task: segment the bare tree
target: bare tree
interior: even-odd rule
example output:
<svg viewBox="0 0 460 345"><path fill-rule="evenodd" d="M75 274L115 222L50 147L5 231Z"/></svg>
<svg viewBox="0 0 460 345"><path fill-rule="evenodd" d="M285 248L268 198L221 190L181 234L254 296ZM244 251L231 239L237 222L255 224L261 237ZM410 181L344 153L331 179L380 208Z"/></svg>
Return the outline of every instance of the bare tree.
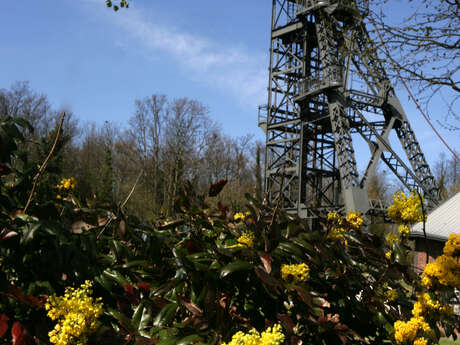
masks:
<svg viewBox="0 0 460 345"><path fill-rule="evenodd" d="M445 119L440 123L450 129L459 129L460 124L454 125L447 121L449 115L459 121L458 104L460 93L460 2L456 0L410 0L404 4L412 7L411 13L404 13L405 17L398 18L398 13L395 9L402 5L400 0L376 0L371 2L374 12L370 14L369 21L376 26L372 36L378 47L388 72L395 77L400 75L403 79L413 86L417 95L424 103L427 109L434 98L446 103Z"/></svg>

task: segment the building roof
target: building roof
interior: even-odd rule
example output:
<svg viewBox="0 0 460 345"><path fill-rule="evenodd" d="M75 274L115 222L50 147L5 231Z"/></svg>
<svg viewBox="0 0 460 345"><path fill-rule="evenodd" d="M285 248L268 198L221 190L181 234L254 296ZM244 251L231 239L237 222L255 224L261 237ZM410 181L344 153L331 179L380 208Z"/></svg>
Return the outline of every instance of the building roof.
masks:
<svg viewBox="0 0 460 345"><path fill-rule="evenodd" d="M451 233L460 233L460 192L459 192L453 196L428 214L426 223L425 224L425 230L427 238L429 239L441 241L446 241ZM424 237L423 230L423 221L414 225L411 230L411 237Z"/></svg>

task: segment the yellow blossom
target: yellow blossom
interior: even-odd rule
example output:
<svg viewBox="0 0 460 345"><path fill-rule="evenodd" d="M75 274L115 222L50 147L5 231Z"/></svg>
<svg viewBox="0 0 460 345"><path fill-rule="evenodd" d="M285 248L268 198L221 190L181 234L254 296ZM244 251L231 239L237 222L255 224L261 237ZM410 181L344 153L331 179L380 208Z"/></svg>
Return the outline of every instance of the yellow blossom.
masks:
<svg viewBox="0 0 460 345"><path fill-rule="evenodd" d="M429 326L426 322L423 317L412 317L408 322L400 321L396 321L394 325L395 335L394 334L395 339L398 344L406 344L412 342L419 337L421 332L426 332L424 333L430 332Z"/></svg>
<svg viewBox="0 0 460 345"><path fill-rule="evenodd" d="M392 251L387 251L385 254L386 259L389 260L390 260L392 255Z"/></svg>
<svg viewBox="0 0 460 345"><path fill-rule="evenodd" d="M395 243L399 241L399 237L395 234L393 233L389 233L386 238L386 241L390 244L388 245L393 246L394 244Z"/></svg>
<svg viewBox="0 0 460 345"><path fill-rule="evenodd" d="M56 186L56 188L62 191L64 190L67 191L71 191L75 189L76 185L76 179L73 177L69 177L71 178L65 178L61 179L60 184Z"/></svg>
<svg viewBox="0 0 460 345"><path fill-rule="evenodd" d="M443 251L444 255L446 255L454 257L459 257L460 255L460 233L451 233L449 236L448 240L445 244Z"/></svg>
<svg viewBox="0 0 460 345"><path fill-rule="evenodd" d="M98 318L102 315L102 305L100 298L96 299L90 296L92 293L92 282L87 281L78 289L67 287L64 296L51 295L44 307L48 312L47 314L52 320L57 322L53 330L48 333L51 343L58 345L62 345L73 344L82 345L86 344L88 335L95 331L99 326Z"/></svg>
<svg viewBox="0 0 460 345"><path fill-rule="evenodd" d="M417 338L416 340L415 338L413 345L427 345L428 343L427 339L423 338Z"/></svg>
<svg viewBox="0 0 460 345"><path fill-rule="evenodd" d="M460 259L444 254L436 258L434 262L427 264L422 275L422 284L430 288L437 281L441 284L446 286L450 286L456 288L460 288Z"/></svg>
<svg viewBox="0 0 460 345"><path fill-rule="evenodd" d="M251 231L245 231L237 240L238 244L227 247L230 248L234 248L241 247L252 248L254 247L255 237L254 233Z"/></svg>
<svg viewBox="0 0 460 345"><path fill-rule="evenodd" d="M245 246L251 248L255 247L254 246L255 236L253 232L251 231L245 231L238 239L237 241L240 246Z"/></svg>
<svg viewBox="0 0 460 345"><path fill-rule="evenodd" d="M334 226L329 232L327 236L328 239L336 240L340 240L343 239L343 235L346 231L345 228L338 226Z"/></svg>
<svg viewBox="0 0 460 345"><path fill-rule="evenodd" d="M235 221L241 220L241 221L245 219L245 217L246 217L244 213L240 212L236 213L234 216L234 220L237 220Z"/></svg>
<svg viewBox="0 0 460 345"><path fill-rule="evenodd" d="M281 275L283 280L288 280L292 279L295 282L301 282L307 280L307 279L309 275L309 271L310 269L308 265L304 263L300 263L302 264L286 265L282 265L281 270Z"/></svg>
<svg viewBox="0 0 460 345"><path fill-rule="evenodd" d="M362 226L363 222L363 220L362 216L360 212L349 210L345 219L350 226L352 228L357 230L358 229Z"/></svg>
<svg viewBox="0 0 460 345"><path fill-rule="evenodd" d="M394 194L393 201L393 205L388 207L388 215L391 219L400 224L413 224L424 220L424 216L421 207L423 202L423 198L419 197L413 190L408 198L403 192L398 192Z"/></svg>
<svg viewBox="0 0 460 345"><path fill-rule="evenodd" d="M433 301L431 297L428 293L422 293L417 295L417 300L413 307L412 313L414 317L425 316L423 317L429 316L436 317L443 313L450 314L452 313L452 308L448 306L442 305L437 301Z"/></svg>
<svg viewBox="0 0 460 345"><path fill-rule="evenodd" d="M434 286L437 281L442 285L448 286L456 288L460 288L460 261L459 257L460 251L460 234L451 234L443 249L443 253L441 256L437 257L435 261L427 264L422 275L422 284L427 287L430 288Z"/></svg>
<svg viewBox="0 0 460 345"><path fill-rule="evenodd" d="M400 225L397 230L398 230L398 232L402 235L400 236L406 237L410 235L410 228L406 225Z"/></svg>
<svg viewBox="0 0 460 345"><path fill-rule="evenodd" d="M387 290L385 293L385 299L390 302L396 300L398 296L398 293L396 289L390 289L392 290Z"/></svg>
<svg viewBox="0 0 460 345"><path fill-rule="evenodd" d="M328 216L328 221L335 222L339 222L340 220L340 215L335 211L331 211L333 212L329 212L327 218Z"/></svg>
<svg viewBox="0 0 460 345"><path fill-rule="evenodd" d="M285 337L282 331L281 325L277 324L272 327L268 327L261 335L257 330L253 329L247 333L240 331L233 335L232 340L228 343L223 343L223 345L281 345L284 341Z"/></svg>

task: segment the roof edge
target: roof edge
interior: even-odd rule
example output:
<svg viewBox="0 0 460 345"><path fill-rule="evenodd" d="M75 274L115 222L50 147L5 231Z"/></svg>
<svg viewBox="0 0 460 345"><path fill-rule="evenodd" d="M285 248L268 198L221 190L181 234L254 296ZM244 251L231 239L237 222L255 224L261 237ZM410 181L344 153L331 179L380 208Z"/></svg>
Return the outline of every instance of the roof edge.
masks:
<svg viewBox="0 0 460 345"><path fill-rule="evenodd" d="M428 233L426 233L426 238L430 240L440 241L445 242L448 240L448 237L440 235ZM423 232L415 231L411 231L410 236L410 238L425 238L425 236Z"/></svg>

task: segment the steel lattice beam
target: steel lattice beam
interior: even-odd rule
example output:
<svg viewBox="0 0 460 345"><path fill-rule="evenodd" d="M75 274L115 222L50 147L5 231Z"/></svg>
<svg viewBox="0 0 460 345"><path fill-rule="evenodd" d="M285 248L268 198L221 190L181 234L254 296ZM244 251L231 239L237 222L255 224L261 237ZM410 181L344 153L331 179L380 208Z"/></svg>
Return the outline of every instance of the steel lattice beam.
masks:
<svg viewBox="0 0 460 345"><path fill-rule="evenodd" d="M271 202L279 201L286 210L307 218L316 217L320 211L358 209L364 213L375 214L383 210L382 201L368 200L367 191L369 177L374 173L379 161L383 161L407 189L420 189L432 205L436 204L438 195L433 176L404 112L373 47L363 20L364 7L360 0L272 0L272 14L268 104L260 110L264 115L258 119L266 133L266 191ZM362 177L358 174L354 146L354 135L359 135L369 144L370 157ZM388 138L391 133L395 133L406 155L406 163L391 146ZM353 76L357 76L366 89L352 88Z"/></svg>

